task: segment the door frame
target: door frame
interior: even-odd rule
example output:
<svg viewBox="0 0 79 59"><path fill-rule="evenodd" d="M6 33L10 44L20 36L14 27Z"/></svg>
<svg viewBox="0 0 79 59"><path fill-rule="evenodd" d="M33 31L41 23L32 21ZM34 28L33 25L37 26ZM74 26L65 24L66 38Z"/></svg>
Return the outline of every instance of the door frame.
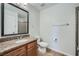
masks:
<svg viewBox="0 0 79 59"><path fill-rule="evenodd" d="M79 39L78 34L79 36L78 31L78 24L79 26L78 22L79 22L78 18L79 14L78 16L79 7L76 7L76 42L75 40L76 44L76 48L75 46L76 50L75 48L76 52L75 55L78 56L78 49L77 51L78 43L78 37Z"/></svg>

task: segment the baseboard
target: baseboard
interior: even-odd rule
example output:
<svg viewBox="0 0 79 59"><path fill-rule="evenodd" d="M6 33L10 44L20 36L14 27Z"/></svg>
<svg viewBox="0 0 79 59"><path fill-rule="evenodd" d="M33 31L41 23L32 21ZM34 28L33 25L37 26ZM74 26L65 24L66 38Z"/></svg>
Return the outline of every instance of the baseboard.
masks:
<svg viewBox="0 0 79 59"><path fill-rule="evenodd" d="M56 52L60 54L62 54L66 56L73 56L69 54L62 51L51 48L47 48L50 49L51 49L51 50Z"/></svg>

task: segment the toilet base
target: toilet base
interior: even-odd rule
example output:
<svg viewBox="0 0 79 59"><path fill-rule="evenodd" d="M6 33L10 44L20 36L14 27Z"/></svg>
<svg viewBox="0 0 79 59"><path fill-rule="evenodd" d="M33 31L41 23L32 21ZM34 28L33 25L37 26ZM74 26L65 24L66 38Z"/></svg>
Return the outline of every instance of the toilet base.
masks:
<svg viewBox="0 0 79 59"><path fill-rule="evenodd" d="M42 53L46 53L46 48L40 47L38 47L38 51Z"/></svg>

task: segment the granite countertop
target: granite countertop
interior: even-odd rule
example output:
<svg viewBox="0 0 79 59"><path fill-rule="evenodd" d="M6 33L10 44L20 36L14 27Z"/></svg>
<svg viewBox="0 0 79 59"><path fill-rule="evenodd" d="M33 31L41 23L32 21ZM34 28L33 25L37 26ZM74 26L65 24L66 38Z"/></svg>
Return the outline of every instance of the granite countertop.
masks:
<svg viewBox="0 0 79 59"><path fill-rule="evenodd" d="M13 48L15 48L22 45L29 43L35 40L37 40L31 37L26 37L28 38L24 38L28 40L25 42L16 43L16 40L12 40L0 43L0 54L4 53L4 52L9 50Z"/></svg>

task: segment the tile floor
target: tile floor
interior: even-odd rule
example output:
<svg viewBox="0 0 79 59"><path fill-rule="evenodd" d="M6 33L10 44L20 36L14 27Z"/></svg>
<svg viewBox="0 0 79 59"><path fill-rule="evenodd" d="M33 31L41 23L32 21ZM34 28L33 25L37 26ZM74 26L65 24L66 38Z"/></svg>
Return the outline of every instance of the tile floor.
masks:
<svg viewBox="0 0 79 59"><path fill-rule="evenodd" d="M38 56L64 56L66 55L53 51L49 49L48 48L46 53L38 52Z"/></svg>

